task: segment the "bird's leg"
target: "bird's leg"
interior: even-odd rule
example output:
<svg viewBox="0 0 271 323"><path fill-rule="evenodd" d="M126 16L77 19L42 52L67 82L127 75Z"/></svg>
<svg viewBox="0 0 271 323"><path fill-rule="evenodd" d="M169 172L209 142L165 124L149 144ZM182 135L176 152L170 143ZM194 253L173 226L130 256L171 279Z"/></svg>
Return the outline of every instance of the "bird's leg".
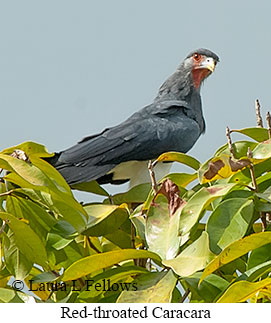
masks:
<svg viewBox="0 0 271 323"><path fill-rule="evenodd" d="M158 190L158 186L155 178L155 174L153 169L156 164L156 161L152 162L152 160L150 160L148 164L148 167L151 179L152 187L155 194L157 194Z"/></svg>

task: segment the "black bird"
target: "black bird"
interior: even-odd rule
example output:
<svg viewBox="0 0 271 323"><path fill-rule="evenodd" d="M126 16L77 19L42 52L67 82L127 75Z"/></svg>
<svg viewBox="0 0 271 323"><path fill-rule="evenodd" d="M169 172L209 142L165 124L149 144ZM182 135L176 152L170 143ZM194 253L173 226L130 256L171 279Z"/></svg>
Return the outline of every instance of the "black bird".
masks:
<svg viewBox="0 0 271 323"><path fill-rule="evenodd" d="M119 184L130 180L130 187L150 180L147 168L148 161L156 158L164 152L173 151L185 153L190 150L200 136L205 130L205 122L203 117L200 93L201 84L214 70L219 58L215 53L206 49L199 49L189 54L170 77L162 84L156 97L152 103L135 113L125 121L116 126L104 130L100 133L86 137L70 148L55 154L49 161L63 176L69 185L87 182L95 180L101 184L109 183ZM169 169L169 165L160 163L156 167L156 173L160 173L159 167L167 169L162 170L164 176Z"/></svg>

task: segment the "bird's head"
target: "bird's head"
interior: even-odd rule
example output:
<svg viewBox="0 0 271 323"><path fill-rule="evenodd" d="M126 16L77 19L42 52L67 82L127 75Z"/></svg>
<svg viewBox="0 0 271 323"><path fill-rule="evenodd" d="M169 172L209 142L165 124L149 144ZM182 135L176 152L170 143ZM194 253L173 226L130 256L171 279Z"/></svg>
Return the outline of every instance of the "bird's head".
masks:
<svg viewBox="0 0 271 323"><path fill-rule="evenodd" d="M190 53L179 66L176 72L171 75L161 86L159 90L158 94L155 99L156 101L169 100L188 100L186 98L191 96L191 90L199 91L201 85L204 79L206 79L214 70L216 65L219 61L219 57L211 51L206 49L199 49Z"/></svg>
<svg viewBox="0 0 271 323"><path fill-rule="evenodd" d="M217 62L219 62L219 58L216 54L209 50L205 49L199 49L192 52L187 56L183 62L180 67L185 69L190 75L191 73L193 83L196 89L198 89L202 83L202 81L208 77L215 69Z"/></svg>

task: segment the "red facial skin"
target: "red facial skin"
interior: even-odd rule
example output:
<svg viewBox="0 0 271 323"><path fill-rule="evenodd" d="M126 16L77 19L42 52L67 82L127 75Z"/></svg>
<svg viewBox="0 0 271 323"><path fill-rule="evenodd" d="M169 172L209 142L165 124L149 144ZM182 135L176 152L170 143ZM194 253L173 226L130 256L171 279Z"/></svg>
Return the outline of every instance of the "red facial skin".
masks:
<svg viewBox="0 0 271 323"><path fill-rule="evenodd" d="M211 72L209 69L200 67L201 62L203 61L205 57L199 54L195 53L193 56L193 60L194 62L192 72L193 80L195 88L198 89L200 86L202 82Z"/></svg>

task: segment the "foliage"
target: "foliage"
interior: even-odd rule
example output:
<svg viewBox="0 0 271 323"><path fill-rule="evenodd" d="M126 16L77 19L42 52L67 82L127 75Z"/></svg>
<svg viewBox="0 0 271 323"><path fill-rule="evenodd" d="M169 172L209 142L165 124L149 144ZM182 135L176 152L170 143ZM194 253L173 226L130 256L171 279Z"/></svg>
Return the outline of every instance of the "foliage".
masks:
<svg viewBox="0 0 271 323"><path fill-rule="evenodd" d="M160 156L156 162L176 161L191 167L191 173L170 174L158 183L158 193L154 193L150 184L143 184L133 188L127 192L111 196L95 182L77 185L76 189L98 194L104 198L104 202L83 204L76 201L70 188L62 177L44 158L51 156L44 146L30 141L0 152L0 166L3 175L0 186L0 302L26 302L33 298L36 302L182 302L186 297L191 302L271 302L271 238L270 225L271 199L271 142L266 128L249 128L234 131L247 136L249 140L237 141L230 147L226 144L217 150L213 157L202 164L194 158L185 154L169 152ZM20 280L26 286L21 291Z"/></svg>

